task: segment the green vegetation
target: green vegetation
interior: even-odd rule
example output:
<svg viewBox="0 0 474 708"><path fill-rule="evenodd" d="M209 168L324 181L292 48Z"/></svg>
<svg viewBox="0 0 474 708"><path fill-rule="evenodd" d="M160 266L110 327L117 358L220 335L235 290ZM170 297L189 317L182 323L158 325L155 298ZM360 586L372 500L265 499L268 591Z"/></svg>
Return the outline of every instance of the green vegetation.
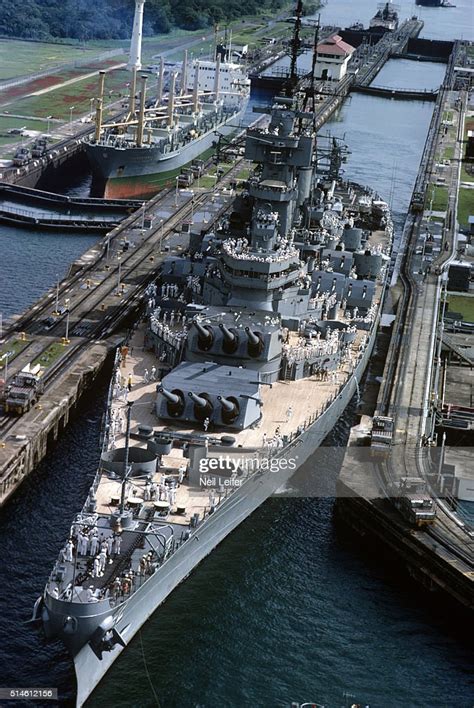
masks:
<svg viewBox="0 0 474 708"><path fill-rule="evenodd" d="M41 355L34 360L33 365L37 365L38 364L44 368L48 368L60 358L64 353L64 348L62 344L58 342L55 342L48 347Z"/></svg>
<svg viewBox="0 0 474 708"><path fill-rule="evenodd" d="M448 295L448 311L460 313L465 321L474 322L474 298L460 295Z"/></svg>
<svg viewBox="0 0 474 708"><path fill-rule="evenodd" d="M92 98L98 94L98 79L94 71L94 75L65 86L60 86L37 96L28 96L17 100L13 103L8 103L8 108L11 113L42 117L51 115L56 119L70 119L70 108L73 107L73 119L90 111ZM116 101L122 96L128 96L128 90L126 85L130 79L130 74L121 68L107 73L105 95L107 103ZM93 69L88 69L87 74L92 73Z"/></svg>
<svg viewBox="0 0 474 708"><path fill-rule="evenodd" d="M225 163L218 163L220 164L212 166L207 173L199 179L199 186L202 188L211 188L219 184L216 178L217 174L217 170L221 170L221 178L233 167L233 164Z"/></svg>
<svg viewBox="0 0 474 708"><path fill-rule="evenodd" d="M0 80L27 75L45 70L53 66L69 63L82 59L90 57L92 62L94 57L103 52L105 48L91 47L83 47L59 44L0 39Z"/></svg>
<svg viewBox="0 0 474 708"><path fill-rule="evenodd" d="M5 366L6 354L8 354L8 360L9 364L30 342L26 341L15 339L7 342L0 349L0 369L4 369Z"/></svg>
<svg viewBox="0 0 474 708"><path fill-rule="evenodd" d="M254 171L249 168L244 168L238 172L236 179L238 180L247 181L252 171Z"/></svg>
<svg viewBox="0 0 474 708"><path fill-rule="evenodd" d="M470 215L474 215L474 190L469 188L460 188L458 196L458 211L457 215L459 223L466 225L468 222L468 218Z"/></svg>
<svg viewBox="0 0 474 708"><path fill-rule="evenodd" d="M432 211L446 211L448 204L448 192L447 188L437 186L433 187L429 186L427 194L427 207L429 208L431 203L431 199L433 199L432 204Z"/></svg>
<svg viewBox="0 0 474 708"><path fill-rule="evenodd" d="M125 39L129 37L133 19L134 7L134 0L24 0L20 3L16 0L2 0L0 7L0 34L4 35L44 40L55 38L71 38L83 41L94 39ZM148 0L145 9L144 34L149 35L168 32L174 27L193 30L209 27L215 24L245 16L271 12L285 5L285 0L224 0L183 0L176 2L169 0Z"/></svg>
<svg viewBox="0 0 474 708"><path fill-rule="evenodd" d="M461 174L460 176L461 182L470 182L470 183L474 182L474 168L472 172L468 172L465 165L464 164L461 168ZM474 207L473 205L473 209L474 211Z"/></svg>
<svg viewBox="0 0 474 708"><path fill-rule="evenodd" d="M0 148L9 145L14 149L17 145L29 139L17 134L9 134L8 131L14 128L20 128L25 127L27 130L36 131L40 134L45 134L47 130L47 122L38 120L39 121L0 116ZM3 151L2 153L1 157L4 157Z"/></svg>
<svg viewBox="0 0 474 708"><path fill-rule="evenodd" d="M454 146L448 146L444 149L443 158L446 159L450 160L454 159Z"/></svg>
<svg viewBox="0 0 474 708"><path fill-rule="evenodd" d="M449 122L453 120L453 111L444 111L443 114L443 121L449 121Z"/></svg>

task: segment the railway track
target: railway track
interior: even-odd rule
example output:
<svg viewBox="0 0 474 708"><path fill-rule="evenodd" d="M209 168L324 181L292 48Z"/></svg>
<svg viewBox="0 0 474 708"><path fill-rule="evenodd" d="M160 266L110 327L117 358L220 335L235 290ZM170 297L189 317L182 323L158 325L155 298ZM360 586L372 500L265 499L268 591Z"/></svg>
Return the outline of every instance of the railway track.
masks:
<svg viewBox="0 0 474 708"><path fill-rule="evenodd" d="M176 226L209 201L213 192L206 191L189 197L163 224L150 231L137 249L126 252L120 264L122 284L129 284L118 304L96 322L91 320L91 312L98 311L99 305L114 297L117 287L115 275L119 269L118 265L109 269L106 277L93 290L84 290L84 295L74 302L69 309L69 318L74 317L74 312L80 315L70 323L71 340L75 340L74 331L82 325L87 331L87 338L81 337L66 347L64 354L44 373L45 394L63 372L65 366L73 361L95 341L106 338L118 327L124 316L140 304L142 294L149 282L156 278L157 265L150 267L150 258L156 256L156 249L174 230ZM42 306L32 310L22 322L14 328L25 327L25 322L32 322L52 306L51 297ZM32 340L13 361L18 361L15 368L18 372L31 358L28 354L36 340ZM4 437L14 426L18 419L3 415L0 419L0 436ZM65 337L65 313L50 332L54 338ZM218 184L220 188L230 182L241 167L242 159L238 161ZM83 280L86 274L82 271L64 283L62 292L65 296L73 285ZM42 349L35 352L35 360L51 346L52 339L48 339ZM85 269L89 272L105 258L105 249L94 263ZM214 222L227 207L226 201L215 217ZM136 284L130 283L132 275ZM113 300L108 309L114 306ZM174 190L167 190L168 194Z"/></svg>

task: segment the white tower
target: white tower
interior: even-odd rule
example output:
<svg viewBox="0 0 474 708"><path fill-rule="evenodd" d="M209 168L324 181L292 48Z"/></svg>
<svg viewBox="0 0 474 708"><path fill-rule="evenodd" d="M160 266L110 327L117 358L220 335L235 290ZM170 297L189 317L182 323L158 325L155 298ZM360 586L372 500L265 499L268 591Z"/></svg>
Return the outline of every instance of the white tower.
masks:
<svg viewBox="0 0 474 708"><path fill-rule="evenodd" d="M141 62L142 35L143 19L143 15L145 0L135 0L135 8L133 30L131 41L129 60L127 67L130 70L136 69L136 72L140 70L142 65Z"/></svg>

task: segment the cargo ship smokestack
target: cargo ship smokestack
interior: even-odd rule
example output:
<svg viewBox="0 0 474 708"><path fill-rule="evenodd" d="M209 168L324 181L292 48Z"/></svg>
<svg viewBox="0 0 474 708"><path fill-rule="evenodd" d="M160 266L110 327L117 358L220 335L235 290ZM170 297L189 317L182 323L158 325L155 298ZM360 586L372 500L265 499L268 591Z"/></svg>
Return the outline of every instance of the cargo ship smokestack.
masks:
<svg viewBox="0 0 474 708"><path fill-rule="evenodd" d="M129 61L127 67L130 70L134 70L138 71L142 68L141 59L142 37L143 15L145 0L135 0L135 10L133 28L130 49Z"/></svg>

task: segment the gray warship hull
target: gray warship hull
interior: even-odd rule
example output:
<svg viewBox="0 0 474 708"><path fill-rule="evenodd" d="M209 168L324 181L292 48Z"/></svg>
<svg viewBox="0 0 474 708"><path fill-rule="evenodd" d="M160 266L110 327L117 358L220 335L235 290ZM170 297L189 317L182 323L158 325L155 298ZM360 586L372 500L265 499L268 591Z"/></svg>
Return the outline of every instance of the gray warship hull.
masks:
<svg viewBox="0 0 474 708"><path fill-rule="evenodd" d="M138 592L116 610L116 628L127 645L142 626L169 595L217 545L274 493L286 484L301 466L306 463L334 427L356 392L368 364L376 338L378 322L378 317L372 328L367 346L351 377L336 398L308 429L282 451L282 457L297 458L298 469L280 469L276 472L258 472L251 477L219 506L217 511L200 526L198 537L184 544L170 557L163 564ZM73 659L77 680L77 707L82 706L123 650L119 643L109 652L105 652L100 660L91 648L90 644L86 644ZM52 617L51 607L47 610ZM110 615L108 610L103 617Z"/></svg>

